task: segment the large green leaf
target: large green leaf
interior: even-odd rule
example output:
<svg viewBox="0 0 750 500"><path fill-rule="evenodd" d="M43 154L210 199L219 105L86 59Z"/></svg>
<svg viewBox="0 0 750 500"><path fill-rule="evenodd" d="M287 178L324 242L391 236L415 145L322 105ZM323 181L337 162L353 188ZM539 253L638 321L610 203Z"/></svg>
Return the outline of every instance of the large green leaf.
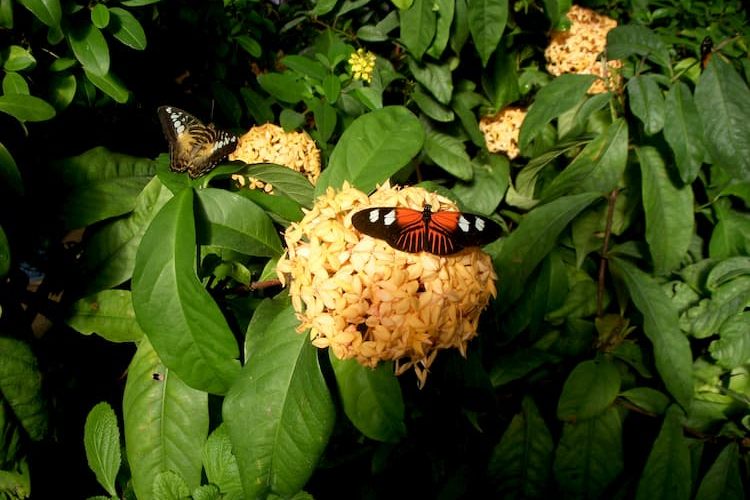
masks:
<svg viewBox="0 0 750 500"><path fill-rule="evenodd" d="M691 92L688 86L682 82L676 82L670 89L666 97L666 105L664 129L664 136L674 153L676 165L680 174L681 180L686 184L691 184L698 174L705 154L705 148L703 144L703 126Z"/></svg>
<svg viewBox="0 0 750 500"><path fill-rule="evenodd" d="M39 441L45 436L48 426L47 410L45 400L42 396L42 376L39 370L37 360L29 345L22 341L6 337L0 337L0 394L4 402L8 404L30 438L34 441Z"/></svg>
<svg viewBox="0 0 750 500"><path fill-rule="evenodd" d="M254 164L243 172L265 183L269 183L273 185L274 194L285 196L290 198L302 206L308 208L312 208L314 187L305 176L298 172L287 167L273 164Z"/></svg>
<svg viewBox="0 0 750 500"><path fill-rule="evenodd" d="M244 492L247 498L264 498L272 492L282 496L290 496L298 492L306 483L326 445L333 426L334 407L318 364L317 349L311 344L307 335L295 332L299 323L290 304L276 314L272 321L261 328L249 328L248 336L255 337L245 366L224 400L223 418L226 423L240 470Z"/></svg>
<svg viewBox="0 0 750 500"><path fill-rule="evenodd" d="M663 67L670 67L670 61L668 48L655 32L648 28L638 24L629 24L616 27L607 33L607 56L611 59L624 59L632 55L644 56Z"/></svg>
<svg viewBox="0 0 750 500"><path fill-rule="evenodd" d="M495 50L502 36L508 17L508 0L473 0L468 2L468 23L470 32L476 48L482 61L483 66L486 66L491 56Z"/></svg>
<svg viewBox="0 0 750 500"><path fill-rule="evenodd" d="M449 104L453 95L452 69L449 62L440 65L428 62L420 63L412 58L408 58L407 61L409 68L417 82L421 84L441 103L445 105Z"/></svg>
<svg viewBox="0 0 750 500"><path fill-rule="evenodd" d="M154 480L159 473L169 470L177 472L193 489L201 483L201 454L208 432L209 422L207 393L189 387L175 374L162 364L149 342L144 338L130 364L123 397L123 414L126 451L135 493L138 498L152 498Z"/></svg>
<svg viewBox="0 0 750 500"><path fill-rule="evenodd" d="M24 192L24 187L20 172L12 155L4 145L0 142L0 192L5 196L11 193L16 196L21 196Z"/></svg>
<svg viewBox="0 0 750 500"><path fill-rule="evenodd" d="M437 15L436 33L431 45L427 51L427 54L434 58L439 59L446 47L451 33L451 27L453 20L455 8L455 0L436 0L433 5L433 10L435 10Z"/></svg>
<svg viewBox="0 0 750 500"><path fill-rule="evenodd" d="M713 161L735 178L747 180L750 176L750 89L730 64L722 61L717 57L713 57L697 83L695 91L695 102L703 123L704 143Z"/></svg>
<svg viewBox="0 0 750 500"><path fill-rule="evenodd" d="M432 130L428 130L425 136L424 149L426 154L438 165L444 170L461 180L468 181L472 178L473 172L471 161L466 151L466 148L461 140L450 135L445 134Z"/></svg>
<svg viewBox="0 0 750 500"><path fill-rule="evenodd" d="M439 102L429 94L425 93L420 85L416 85L412 94L411 97L423 113L434 120L441 122L451 122L454 118L454 114L452 110Z"/></svg>
<svg viewBox="0 0 750 500"><path fill-rule="evenodd" d="M517 101L521 96L521 90L519 86L519 78L516 63L517 54L510 52L496 53L491 63L486 71L482 72L481 81L482 86L485 92L492 104L492 111L496 112L508 104Z"/></svg>
<svg viewBox="0 0 750 500"><path fill-rule="evenodd" d="M228 248L247 255L251 255L273 257L280 256L283 251L278 234L271 220L263 210L245 197L229 191L211 188L198 190L198 197L200 202L201 224L199 231L201 235L201 243Z"/></svg>
<svg viewBox="0 0 750 500"><path fill-rule="evenodd" d="M0 95L0 111L10 115L20 121L26 121L35 122L48 120L54 117L56 113L55 109L47 102L35 96L20 94L11 94L7 95Z"/></svg>
<svg viewBox="0 0 750 500"><path fill-rule="evenodd" d="M89 466L95 474L98 481L110 495L116 496L115 481L121 463L120 440L120 435L115 412L108 403L102 402L93 407L87 416L84 428L84 445Z"/></svg>
<svg viewBox="0 0 750 500"><path fill-rule="evenodd" d="M665 120L665 102L656 79L653 75L648 74L644 75L637 75L629 80L627 87L631 111L643 122L645 131L647 135L652 135L657 133L663 128Z"/></svg>
<svg viewBox="0 0 750 500"><path fill-rule="evenodd" d="M316 185L315 194L320 196L328 186L339 188L346 181L355 187L365 192L370 191L406 165L421 150L424 140L424 130L418 119L406 107L390 106L369 113L358 118L347 128L332 152L328 166L320 177Z"/></svg>
<svg viewBox="0 0 750 500"><path fill-rule="evenodd" d="M132 304L131 292L127 290L105 290L78 300L72 306L72 312L66 319L66 323L81 334L88 335L95 333L112 342L123 342L140 340L143 334L136 320Z"/></svg>
<svg viewBox="0 0 750 500"><path fill-rule="evenodd" d="M518 227L504 242L499 254L494 260L499 277L498 303L502 309L507 309L520 295L526 285L526 281L539 262L548 254L555 244L559 235L580 212L601 196L597 193L584 193L576 195L561 197L545 205L535 208L522 219Z"/></svg>
<svg viewBox="0 0 750 500"><path fill-rule="evenodd" d="M413 4L408 9L400 11L400 38L411 54L419 61L434 39L436 31L437 19L436 13L433 9L434 3L432 0L414 0Z"/></svg>
<svg viewBox="0 0 750 500"><path fill-rule="evenodd" d="M643 316L643 329L653 346L656 366L668 390L684 408L688 408L693 395L693 381L692 358L689 342L679 328L676 308L663 290L653 278L628 262L613 257L610 261L611 268L624 282L636 307Z"/></svg>
<svg viewBox="0 0 750 500"><path fill-rule="evenodd" d="M62 12L60 0L18 0L18 2L34 14L41 22L50 27L59 27L62 16Z"/></svg>
<svg viewBox="0 0 750 500"><path fill-rule="evenodd" d="M125 45L137 50L144 50L147 44L146 35L140 23L131 13L124 9L117 7L110 7L109 11L111 15L111 20L109 28L115 38Z"/></svg>
<svg viewBox="0 0 750 500"><path fill-rule="evenodd" d="M621 378L617 368L611 361L603 358L596 360L589 360L581 362L573 369L565 382L558 402L557 417L562 420L575 421L594 417L604 412L614 401L620 390Z"/></svg>
<svg viewBox="0 0 750 500"><path fill-rule="evenodd" d="M690 498L691 486L691 475L690 456L687 441L683 435L682 421L683 413L677 406L673 405L667 411L662 427L650 453L640 480L638 486L636 498L645 500L657 498L668 498L678 500Z"/></svg>
<svg viewBox="0 0 750 500"><path fill-rule="evenodd" d="M261 87L274 97L280 101L293 104L298 102L305 98L308 92L305 85L293 74L288 72L286 73L266 73L258 76L257 80Z"/></svg>
<svg viewBox="0 0 750 500"><path fill-rule="evenodd" d="M641 168L642 182L642 195L646 224L646 237L657 274L665 274L678 267L686 255L692 241L694 225L693 200L693 192L690 186L677 187L670 178L664 161L656 148L648 146L636 149Z"/></svg>
<svg viewBox="0 0 750 500"><path fill-rule="evenodd" d="M338 360L329 349L329 356L335 375L345 414L364 435L371 439L387 442L396 442L406 435L404 420L404 404L399 383L394 374L392 364L384 363L373 369L361 365L355 360Z"/></svg>
<svg viewBox="0 0 750 500"><path fill-rule="evenodd" d="M621 472L624 465L622 443L622 419L616 407L610 407L605 413L593 418L571 423L564 424L554 461L554 471L559 487L567 498L599 498L607 487Z"/></svg>
<svg viewBox="0 0 750 500"><path fill-rule="evenodd" d="M497 498L543 498L548 489L554 448L551 434L532 399L527 396L522 400L522 411L514 416L511 422L493 451L488 466L492 480L496 485L495 493Z"/></svg>
<svg viewBox="0 0 750 500"><path fill-rule="evenodd" d="M68 40L71 48L77 60L81 63L84 68L94 75L103 77L108 73L110 64L110 58L109 49L106 40L100 30L91 24L86 24L83 28L77 29L68 33Z"/></svg>
<svg viewBox="0 0 750 500"><path fill-rule="evenodd" d="M493 213L503 198L510 182L510 163L504 155L482 155L472 162L473 171L472 180L467 183L457 182L452 189L453 193L459 198L467 210L487 215Z"/></svg>
<svg viewBox="0 0 750 500"><path fill-rule="evenodd" d="M2 62L2 66L5 71L15 75L15 72L32 69L36 64L36 60L33 56L30 51L25 48L18 45L12 45L3 51L4 60ZM3 85L5 93L9 93L5 88L6 84L4 83ZM19 92L22 93L29 93L27 92Z"/></svg>
<svg viewBox="0 0 750 500"><path fill-rule="evenodd" d="M224 394L239 373L239 350L235 339L221 311L211 296L202 286L196 275L196 243L193 213L193 189L185 189L167 202L154 218L142 238L136 258L132 284L133 304L138 322L166 366L173 370L191 387L213 393Z"/></svg>
<svg viewBox="0 0 750 500"><path fill-rule="evenodd" d="M110 72L103 75L98 75L84 68L84 71L87 79L99 89L118 103L123 104L127 102L130 96L130 93L119 78L118 78Z"/></svg>
<svg viewBox="0 0 750 500"><path fill-rule="evenodd" d="M725 446L707 472L702 481L695 496L695 500L741 500L745 498L739 465L740 457L737 444L733 442Z"/></svg>

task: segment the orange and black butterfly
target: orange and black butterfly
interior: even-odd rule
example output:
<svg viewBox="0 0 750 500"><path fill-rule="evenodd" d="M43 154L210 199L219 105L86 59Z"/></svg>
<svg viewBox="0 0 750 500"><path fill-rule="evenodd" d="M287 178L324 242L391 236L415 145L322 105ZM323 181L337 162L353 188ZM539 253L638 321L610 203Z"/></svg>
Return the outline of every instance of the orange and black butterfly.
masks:
<svg viewBox="0 0 750 500"><path fill-rule="evenodd" d="M703 40L700 47L701 55L701 69L705 70L712 56L713 52L714 44L712 39L710 36L706 36Z"/></svg>
<svg viewBox="0 0 750 500"><path fill-rule="evenodd" d="M455 211L442 211L432 212L430 205L426 203L422 211L407 208L393 207L379 207L362 210L355 213L351 219L354 227L364 234L383 240L396 249L413 253L424 251L443 256L455 253L467 247L481 246L497 239L501 233L501 228L497 223L483 216Z"/></svg>
<svg viewBox="0 0 750 500"><path fill-rule="evenodd" d="M238 138L232 133L217 129L211 124L206 125L192 115L178 108L170 106L163 106L158 108L158 115L165 135L169 144L171 170L178 172L188 172L191 178L195 178L204 174L209 171L221 160L237 148Z"/></svg>

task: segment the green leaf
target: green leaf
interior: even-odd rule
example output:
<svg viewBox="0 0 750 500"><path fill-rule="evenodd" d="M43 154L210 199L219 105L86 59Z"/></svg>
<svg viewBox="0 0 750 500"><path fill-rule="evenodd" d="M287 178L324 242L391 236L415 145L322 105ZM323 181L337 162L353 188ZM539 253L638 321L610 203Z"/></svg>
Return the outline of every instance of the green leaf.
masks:
<svg viewBox="0 0 750 500"><path fill-rule="evenodd" d="M683 413L677 406L672 405L667 411L663 424L650 453L638 485L636 499L668 498L677 500L690 498L691 486L691 476L690 457L687 441L683 435L682 423Z"/></svg>
<svg viewBox="0 0 750 500"><path fill-rule="evenodd" d="M702 481L695 496L695 500L741 500L746 498L743 489L739 465L740 457L737 443L733 442L725 446L707 472Z"/></svg>
<svg viewBox="0 0 750 500"><path fill-rule="evenodd" d="M330 74L323 79L322 84L323 92L325 96L329 103L335 103L338 99L340 95L341 89L341 82L338 76Z"/></svg>
<svg viewBox="0 0 750 500"><path fill-rule="evenodd" d="M11 260L10 246L6 235L1 225L0 226L0 279L5 278L10 270Z"/></svg>
<svg viewBox="0 0 750 500"><path fill-rule="evenodd" d="M87 79L103 92L118 103L123 104L128 101L130 94L128 90L120 80L114 74L110 73L100 76L84 68Z"/></svg>
<svg viewBox="0 0 750 500"><path fill-rule="evenodd" d="M117 7L113 7L108 10L112 16L109 29L114 37L123 44L135 50L145 50L147 43L146 35L140 22L127 10Z"/></svg>
<svg viewBox="0 0 750 500"><path fill-rule="evenodd" d="M709 346L709 351L711 355L716 361L718 365L729 370L739 367L750 362L750 337L747 333L750 327L750 312L743 312L727 319L721 326L719 333L720 338L711 342Z"/></svg>
<svg viewBox="0 0 750 500"><path fill-rule="evenodd" d="M721 259L750 253L750 217L745 213L733 210L730 207L729 202L720 199L714 206L718 223L714 226L709 243L709 257L716 259Z"/></svg>
<svg viewBox="0 0 750 500"><path fill-rule="evenodd" d="M424 149L425 153L439 166L452 175L464 181L471 180L473 173L472 164L465 147L462 141L452 136L440 133L434 130L428 130L425 136Z"/></svg>
<svg viewBox="0 0 750 500"><path fill-rule="evenodd" d="M528 278L539 263L553 248L559 235L578 214L601 196L596 193L584 193L576 195L561 197L547 204L536 208L524 216L516 230L505 240L499 253L494 260L499 277L498 303L504 311L521 295Z"/></svg>
<svg viewBox="0 0 750 500"><path fill-rule="evenodd" d="M594 417L601 414L612 405L620 390L621 379L616 366L608 360L603 358L596 360L590 360L579 363L571 372L564 384L558 403L557 416L560 420L577 421Z"/></svg>
<svg viewBox="0 0 750 500"><path fill-rule="evenodd" d="M66 109L72 102L75 96L77 88L77 82L74 74L55 74L50 77L50 84L49 93L50 101L56 110L60 111Z"/></svg>
<svg viewBox="0 0 750 500"><path fill-rule="evenodd" d="M250 498L263 498L271 491L282 496L294 494L306 483L324 449L332 430L335 411L318 363L316 347L312 346L307 335L295 332L299 323L290 304L276 315L272 321L261 329L249 328L248 335L254 337L249 358L239 377L226 396L223 406L223 418L226 423L239 466L245 497Z"/></svg>
<svg viewBox="0 0 750 500"><path fill-rule="evenodd" d="M665 274L678 267L686 256L692 240L694 227L693 202L693 192L689 185L678 188L671 180L664 161L656 148L645 146L636 150L641 167L642 183L642 195L646 224L646 237L657 274Z"/></svg>
<svg viewBox="0 0 750 500"><path fill-rule="evenodd" d="M492 111L496 112L506 105L516 101L521 98L521 91L519 85L519 76L517 70L516 54L511 52L496 53L490 66L486 71L482 72L481 83L486 94L492 103Z"/></svg>
<svg viewBox="0 0 750 500"><path fill-rule="evenodd" d="M73 304L71 314L65 320L67 324L80 333L87 335L95 333L112 342L119 342L138 341L143 336L143 332L136 321L132 303L131 292L127 290L105 290L80 299Z"/></svg>
<svg viewBox="0 0 750 500"><path fill-rule="evenodd" d="M449 42L451 47L456 54L459 54L468 39L470 34L469 29L467 0L456 0L455 4L455 8L453 28L453 32Z"/></svg>
<svg viewBox="0 0 750 500"><path fill-rule="evenodd" d="M6 28L4 29L12 30L14 26L13 13L13 9L12 0L0 0L0 28Z"/></svg>
<svg viewBox="0 0 750 500"><path fill-rule="evenodd" d="M647 387L636 387L620 393L620 397L627 399L631 403L645 411L656 415L660 415L664 413L669 405L670 401L669 397L657 390Z"/></svg>
<svg viewBox="0 0 750 500"><path fill-rule="evenodd" d="M543 130L544 126L560 115L576 106L584 97L588 89L597 77L590 75L584 75L564 74L554 79L539 91L524 120L519 135L519 146L523 152L530 144Z"/></svg>
<svg viewBox="0 0 750 500"><path fill-rule="evenodd" d="M318 140L323 143L327 143L334 131L337 123L337 114L335 108L329 104L321 101L313 110L315 123L318 134Z"/></svg>
<svg viewBox="0 0 750 500"><path fill-rule="evenodd" d="M155 176L136 198L132 213L104 225L95 226L91 231L87 230L86 245L82 260L86 278L84 289L87 294L114 287L119 285L132 277L137 251L144 233L155 215L159 212L161 208L173 195Z"/></svg>
<svg viewBox="0 0 750 500"><path fill-rule="evenodd" d="M628 127L624 119L618 119L609 126L605 131L590 142L560 174L556 176L543 192L543 200L550 200L566 194L572 194L580 192L594 192L607 193L616 188L622 177L627 163L628 149Z"/></svg>
<svg viewBox="0 0 750 500"><path fill-rule="evenodd" d="M8 114L20 121L25 121L36 122L49 120L56 115L55 109L47 102L35 96L18 94L0 95L0 111Z"/></svg>
<svg viewBox="0 0 750 500"><path fill-rule="evenodd" d="M549 485L554 446L550 432L532 399L526 395L522 402L522 411L514 416L499 442L493 450L488 466L490 475L496 486L495 490L496 498L543 498Z"/></svg>
<svg viewBox="0 0 750 500"><path fill-rule="evenodd" d="M7 52L3 51L4 60L2 66L5 71L21 71L33 68L36 64L36 60L28 50L18 45L12 45L7 48Z"/></svg>
<svg viewBox="0 0 750 500"><path fill-rule="evenodd" d="M102 402L94 406L87 416L84 431L84 442L87 460L90 468L95 474L98 482L111 496L116 496L115 480L121 463L120 446L120 435L116 416L114 411L108 403Z"/></svg>
<svg viewBox="0 0 750 500"><path fill-rule="evenodd" d="M414 0L413 4L407 9L400 11L400 38L408 50L417 60L421 60L422 56L432 42L435 36L437 23L437 17L436 13L433 9L434 2L431 0Z"/></svg>
<svg viewBox="0 0 750 500"><path fill-rule="evenodd" d="M110 21L110 11L103 3L97 3L91 10L91 21L97 28L102 29L106 28Z"/></svg>
<svg viewBox="0 0 750 500"><path fill-rule="evenodd" d="M77 60L81 63L84 68L94 75L103 77L109 72L110 60L108 45L103 35L100 30L91 24L87 24L82 28L68 32L68 41L73 52Z"/></svg>
<svg viewBox="0 0 750 500"><path fill-rule="evenodd" d="M167 470L157 474L154 479L152 492L154 500L181 500L190 497L190 488L182 477L177 473L171 470Z"/></svg>
<svg viewBox="0 0 750 500"><path fill-rule="evenodd" d="M247 255L263 256L268 257L280 256L283 251L278 234L271 220L263 210L246 198L233 192L219 189L209 188L197 191L201 216L199 230L201 243L228 248Z"/></svg>
<svg viewBox="0 0 750 500"><path fill-rule="evenodd" d="M257 40L253 38L248 35L241 35L234 37L234 39L242 49L255 58L259 58L262 54L262 48L260 44Z"/></svg>
<svg viewBox="0 0 750 500"><path fill-rule="evenodd" d="M45 400L42 396L42 376L35 356L28 344L19 340L6 337L0 337L0 394L5 403L10 407L18 421L31 439L38 442L47 434L48 420Z"/></svg>
<svg viewBox="0 0 750 500"><path fill-rule="evenodd" d="M120 2L123 5L131 7L136 7L150 5L161 2L163 0L124 0Z"/></svg>
<svg viewBox="0 0 750 500"><path fill-rule="evenodd" d="M329 349L329 356L336 379L345 414L358 430L371 439L386 442L397 442L406 435L406 427L404 423L404 405L400 386L390 363L383 363L374 369L363 366L353 359L347 360L338 360Z"/></svg>
<svg viewBox="0 0 750 500"><path fill-rule="evenodd" d="M670 89L666 97L665 108L664 136L674 153L676 165L680 174L681 180L687 185L691 184L697 176L706 153L703 143L703 125L691 92L687 85L682 82L676 82Z"/></svg>
<svg viewBox="0 0 750 500"><path fill-rule="evenodd" d="M60 57L55 59L49 66L49 71L54 73L55 72L62 72L75 66L77 63L76 59L71 58L67 57Z"/></svg>
<svg viewBox="0 0 750 500"><path fill-rule="evenodd" d="M18 0L18 2L34 14L41 22L50 27L59 27L62 16L62 12L60 2L60 0Z"/></svg>
<svg viewBox="0 0 750 500"><path fill-rule="evenodd" d="M316 196L324 193L328 185L338 189L346 181L364 192L369 192L403 167L421 150L424 140L424 131L421 123L407 108L399 106L389 106L357 117L342 135L331 155L329 163L318 180L315 190Z"/></svg>
<svg viewBox="0 0 750 500"><path fill-rule="evenodd" d="M304 175L287 167L273 164L255 164L246 170L247 174L266 183L271 183L275 192L279 195L286 196L303 206L311 209L313 201L313 186Z"/></svg>
<svg viewBox="0 0 750 500"><path fill-rule="evenodd" d="M24 188L22 178L14 159L12 155L2 143L0 143L0 190L3 194L10 193L16 196L21 196L24 192Z"/></svg>
<svg viewBox="0 0 750 500"><path fill-rule="evenodd" d="M274 122L275 116L271 108L273 101L272 97L264 97L247 87L241 87L240 93L244 100L249 112L257 123Z"/></svg>
<svg viewBox="0 0 750 500"><path fill-rule="evenodd" d="M451 122L454 118L454 114L452 110L446 106L440 103L431 96L423 91L421 86L417 85L411 95L411 97L423 113L424 113L429 117L440 122Z"/></svg>
<svg viewBox="0 0 750 500"><path fill-rule="evenodd" d="M299 78L291 73L268 73L257 76L257 80L261 87L278 100L284 102L294 104L304 99L308 93L306 86L297 79Z"/></svg>
<svg viewBox="0 0 750 500"><path fill-rule="evenodd" d="M560 489L566 498L599 498L606 488L623 471L622 420L617 407L610 407L607 411L599 416L573 423L564 424L554 461L554 472Z"/></svg>
<svg viewBox="0 0 750 500"><path fill-rule="evenodd" d="M159 473L168 470L178 472L191 488L196 488L201 482L201 454L208 432L208 395L204 392L190 388L162 364L149 342L144 338L130 364L123 397L123 410L125 445L134 491L138 498L153 498L154 480Z"/></svg>
<svg viewBox="0 0 750 500"><path fill-rule="evenodd" d="M681 319L681 327L695 338L707 338L718 333L721 327L725 321L743 311L750 301L750 277L740 277L723 285L713 292L710 300L702 300L695 306L687 310Z"/></svg>
<svg viewBox="0 0 750 500"><path fill-rule="evenodd" d="M637 309L642 313L644 322L643 329L653 346L656 367L670 393L684 408L688 408L693 395L692 356L688 340L679 329L676 309L664 291L652 277L626 261L612 257L610 264L612 271L623 280Z"/></svg>
<svg viewBox="0 0 750 500"><path fill-rule="evenodd" d="M222 423L209 436L203 449L202 456L203 465L206 472L206 476L209 482L218 486L223 493L229 497L234 498L242 495L242 488L237 460L232 452L232 448L227 426Z"/></svg>
<svg viewBox="0 0 750 500"><path fill-rule="evenodd" d="M439 102L446 105L450 103L453 92L452 74L449 62L442 65L430 63L419 63L412 58L407 58L409 68L417 82L421 83Z"/></svg>
<svg viewBox="0 0 750 500"><path fill-rule="evenodd" d="M665 120L665 102L656 79L653 75L649 74L637 75L629 80L627 87L631 111L643 122L645 131L647 135L652 135L657 133L662 130Z"/></svg>
<svg viewBox="0 0 750 500"><path fill-rule="evenodd" d="M433 5L433 8L436 12L437 16L436 33L431 45L427 51L427 54L436 59L439 59L446 47L450 36L450 32L455 10L455 0L436 0Z"/></svg>
<svg viewBox="0 0 750 500"><path fill-rule="evenodd" d="M656 33L648 28L641 25L633 24L618 26L607 33L607 56L610 60L615 59L624 59L632 55L646 56L652 61L664 67L670 67L670 61L668 49Z"/></svg>
<svg viewBox="0 0 750 500"><path fill-rule="evenodd" d="M451 190L459 198L467 210L487 215L493 213L502 199L508 187L510 179L510 164L507 157L498 155L483 155L472 162L473 172L471 183L457 182Z"/></svg>
<svg viewBox="0 0 750 500"><path fill-rule="evenodd" d="M695 102L703 123L704 144L714 162L723 168L734 178L747 180L750 176L750 103L750 90L731 65L722 61L719 57L714 57L700 77L695 90Z"/></svg>
<svg viewBox="0 0 750 500"><path fill-rule="evenodd" d="M486 66L491 56L495 50L502 36L508 17L508 0L473 0L468 2L468 23L472 38L482 61L482 65Z"/></svg>
<svg viewBox="0 0 750 500"><path fill-rule="evenodd" d="M287 55L281 59L281 63L288 68L312 79L321 82L329 75L329 72L323 64L312 58L299 55Z"/></svg>
<svg viewBox="0 0 750 500"><path fill-rule="evenodd" d="M190 386L207 392L224 394L239 373L239 351L234 337L221 311L211 296L202 286L196 275L196 254L195 223L193 217L193 189L185 189L167 202L151 222L138 248L132 282L133 304L138 322L166 366L173 370Z"/></svg>

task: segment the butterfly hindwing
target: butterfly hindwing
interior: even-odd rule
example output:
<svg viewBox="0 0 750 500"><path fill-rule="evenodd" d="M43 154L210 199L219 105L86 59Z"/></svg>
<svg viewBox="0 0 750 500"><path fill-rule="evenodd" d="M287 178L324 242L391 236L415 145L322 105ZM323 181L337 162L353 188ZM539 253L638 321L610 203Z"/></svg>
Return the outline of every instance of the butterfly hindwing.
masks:
<svg viewBox="0 0 750 500"><path fill-rule="evenodd" d="M238 140L235 135L225 131L216 129L212 124L205 124L192 115L178 108L170 106L163 106L157 109L162 127L169 144L170 154L170 169L179 172L187 171L192 178L198 177L211 169L222 159L236 148Z"/></svg>

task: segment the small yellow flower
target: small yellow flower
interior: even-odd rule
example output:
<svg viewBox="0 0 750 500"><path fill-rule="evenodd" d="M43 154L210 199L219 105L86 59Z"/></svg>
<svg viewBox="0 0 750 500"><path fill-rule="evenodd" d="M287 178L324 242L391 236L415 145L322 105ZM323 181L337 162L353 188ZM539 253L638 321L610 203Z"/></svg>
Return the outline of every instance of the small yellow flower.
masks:
<svg viewBox="0 0 750 500"><path fill-rule="evenodd" d="M351 67L352 74L355 79L366 81L369 83L372 81L372 74L375 66L376 58L375 54L360 47L356 52L352 53L348 61Z"/></svg>
<svg viewBox="0 0 750 500"><path fill-rule="evenodd" d="M248 164L263 163L273 163L286 166L305 175L311 183L315 185L321 169L320 152L315 143L306 132L285 132L281 127L268 123L263 125L253 127L246 133L240 137L235 151L229 155L229 160L240 160ZM240 174L236 174L231 177L241 188L247 182L250 189L265 189L267 193L273 188L256 179Z"/></svg>
<svg viewBox="0 0 750 500"><path fill-rule="evenodd" d="M456 254L440 257L427 252L407 253L396 250L384 241L360 233L351 225L351 214L371 206L402 206L421 210L426 202L436 210L456 210L455 205L446 198L417 187L396 188L386 184L370 196L345 184L340 192L328 189L298 223L292 223L285 232L287 251L277 264L278 277L288 285L291 300L300 321L299 331L309 330L312 343L319 348L329 347L338 359L355 359L364 366L374 367L382 360L395 360L397 375L413 367L421 386L425 382L428 370L439 350L456 347L464 355L468 341L475 337L480 314L496 291L495 274L490 257L477 248L470 248Z"/></svg>
<svg viewBox="0 0 750 500"><path fill-rule="evenodd" d="M585 8L573 5L567 13L567 17L571 21L570 28L566 31L554 31L550 43L545 51L545 57L547 61L547 71L551 74L557 76L565 73L586 74L593 74L600 77L588 90L589 94L601 93L610 90L616 90L622 88L622 78L618 70L623 66L620 60L600 61L600 54L605 50L607 33L617 26L617 21Z"/></svg>
<svg viewBox="0 0 750 500"><path fill-rule="evenodd" d="M485 141L490 152L504 152L511 160L517 157L520 152L518 146L518 141L520 129L526 115L526 108L514 107L509 106L500 110L497 114L483 117L480 121L479 127L484 135Z"/></svg>

